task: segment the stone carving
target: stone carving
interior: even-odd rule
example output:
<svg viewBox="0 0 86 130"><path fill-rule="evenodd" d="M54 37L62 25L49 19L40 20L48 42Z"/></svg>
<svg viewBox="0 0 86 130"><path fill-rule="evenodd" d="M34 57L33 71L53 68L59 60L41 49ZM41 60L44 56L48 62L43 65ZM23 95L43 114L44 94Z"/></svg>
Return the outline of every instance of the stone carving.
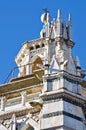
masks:
<svg viewBox="0 0 86 130"><path fill-rule="evenodd" d="M21 94L22 100L21 104L22 102L22 106L25 106L26 100L26 91L22 91Z"/></svg>
<svg viewBox="0 0 86 130"><path fill-rule="evenodd" d="M6 97L4 96L2 97L1 98L1 111L4 111L5 109L6 101Z"/></svg>
<svg viewBox="0 0 86 130"><path fill-rule="evenodd" d="M25 117L27 117L23 124L22 128L21 129L21 130L25 130L25 129L27 126L28 125L32 126L34 129L35 130L40 130L40 124L39 126L38 120L36 118L35 120L33 118L35 118L31 115L33 114L27 113L29 114ZM35 121L36 120L37 120L37 121Z"/></svg>

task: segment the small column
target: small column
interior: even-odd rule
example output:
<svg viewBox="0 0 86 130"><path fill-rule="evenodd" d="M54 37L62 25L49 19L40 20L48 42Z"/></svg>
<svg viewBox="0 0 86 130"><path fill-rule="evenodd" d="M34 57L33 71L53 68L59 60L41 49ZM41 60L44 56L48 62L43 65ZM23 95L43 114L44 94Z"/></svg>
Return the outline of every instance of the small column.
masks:
<svg viewBox="0 0 86 130"><path fill-rule="evenodd" d="M50 51L49 42L50 41L46 40L45 50L44 55L44 63L45 69L44 73L47 74L49 74L49 70L50 58Z"/></svg>
<svg viewBox="0 0 86 130"><path fill-rule="evenodd" d="M28 62L26 66L26 75L29 75L30 73L30 69L29 71L30 67L29 60L28 61ZM29 59L29 58L27 55L27 59Z"/></svg>
<svg viewBox="0 0 86 130"><path fill-rule="evenodd" d="M1 98L1 111L4 111L5 109L6 97L4 96L2 97Z"/></svg>
<svg viewBox="0 0 86 130"><path fill-rule="evenodd" d="M22 101L21 100L22 106L25 106L26 100L26 91L22 91L21 93Z"/></svg>
<svg viewBox="0 0 86 130"><path fill-rule="evenodd" d="M26 75L29 75L30 73L30 65L31 67L30 60L30 48L28 52L26 55L27 62L26 65ZM33 45L32 47L34 48Z"/></svg>

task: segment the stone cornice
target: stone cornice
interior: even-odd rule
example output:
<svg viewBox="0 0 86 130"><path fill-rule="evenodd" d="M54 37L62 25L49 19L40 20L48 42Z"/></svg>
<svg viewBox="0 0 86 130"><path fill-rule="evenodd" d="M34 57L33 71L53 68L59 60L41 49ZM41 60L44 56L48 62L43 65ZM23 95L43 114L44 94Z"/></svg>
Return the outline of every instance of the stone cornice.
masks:
<svg viewBox="0 0 86 130"><path fill-rule="evenodd" d="M42 91L43 84L39 84L37 85L36 85L28 87L22 88L15 90L7 92L4 93L4 92L0 94L0 97L5 96L12 94L16 94L22 92L23 91L27 91L32 90L33 94L37 88L37 91L39 88L39 92Z"/></svg>
<svg viewBox="0 0 86 130"><path fill-rule="evenodd" d="M68 79L72 80L76 82L77 81L81 83L82 81L82 80L79 76L75 75L72 74L66 71L62 70L58 70L58 73L56 73L44 75L44 79L55 79L53 78L57 79L56 78L64 77Z"/></svg>
<svg viewBox="0 0 86 130"><path fill-rule="evenodd" d="M36 74L32 74L32 75L25 76L25 79L23 76L21 79L21 76L18 80L17 78L11 82L7 83L9 84L4 84L0 86L0 96L5 96L9 94L17 93L21 91L25 90L29 89L27 90L32 90L33 93L35 89L36 91L37 87L41 92L40 88L41 90L42 85L42 81L39 80L35 75Z"/></svg>
<svg viewBox="0 0 86 130"><path fill-rule="evenodd" d="M64 37L59 36L55 38L55 41L59 42L57 41L61 42L65 41L65 42L69 48L70 46L72 49L75 44L72 40L63 38Z"/></svg>
<svg viewBox="0 0 86 130"><path fill-rule="evenodd" d="M49 100L56 99L63 97L64 97L70 100L71 101L77 102L78 103L82 105L83 107L86 103L86 97L84 97L81 95L76 94L63 89L60 89L60 90L48 92L44 92L46 93L40 95L41 98L45 101Z"/></svg>

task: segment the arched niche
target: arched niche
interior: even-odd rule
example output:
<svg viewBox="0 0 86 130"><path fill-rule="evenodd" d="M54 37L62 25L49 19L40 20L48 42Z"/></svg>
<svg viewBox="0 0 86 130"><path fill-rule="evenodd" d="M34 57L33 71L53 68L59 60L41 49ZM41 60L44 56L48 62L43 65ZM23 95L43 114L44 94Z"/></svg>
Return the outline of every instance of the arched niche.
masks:
<svg viewBox="0 0 86 130"><path fill-rule="evenodd" d="M17 129L26 130L35 130L32 126L28 124L24 124L24 126L20 128Z"/></svg>
<svg viewBox="0 0 86 130"><path fill-rule="evenodd" d="M35 71L42 69L43 69L43 62L42 58L39 57L41 56L35 56L32 62L32 73Z"/></svg>

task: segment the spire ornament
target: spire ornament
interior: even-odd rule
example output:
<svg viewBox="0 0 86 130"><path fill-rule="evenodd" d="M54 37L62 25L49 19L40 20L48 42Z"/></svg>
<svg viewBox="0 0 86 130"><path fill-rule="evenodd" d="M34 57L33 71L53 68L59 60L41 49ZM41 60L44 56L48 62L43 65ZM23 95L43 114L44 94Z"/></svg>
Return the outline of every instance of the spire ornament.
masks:
<svg viewBox="0 0 86 130"><path fill-rule="evenodd" d="M62 10L58 9L58 15L57 20L61 20L61 11Z"/></svg>
<svg viewBox="0 0 86 130"><path fill-rule="evenodd" d="M69 14L68 23L69 23L68 27L68 31L69 39L72 40L72 17L70 13Z"/></svg>
<svg viewBox="0 0 86 130"><path fill-rule="evenodd" d="M48 10L47 9L46 7L45 9L43 9L45 13L44 12L41 16L41 20L43 24L44 22L43 28L40 33L41 38L45 37L49 37L50 35L50 15Z"/></svg>

